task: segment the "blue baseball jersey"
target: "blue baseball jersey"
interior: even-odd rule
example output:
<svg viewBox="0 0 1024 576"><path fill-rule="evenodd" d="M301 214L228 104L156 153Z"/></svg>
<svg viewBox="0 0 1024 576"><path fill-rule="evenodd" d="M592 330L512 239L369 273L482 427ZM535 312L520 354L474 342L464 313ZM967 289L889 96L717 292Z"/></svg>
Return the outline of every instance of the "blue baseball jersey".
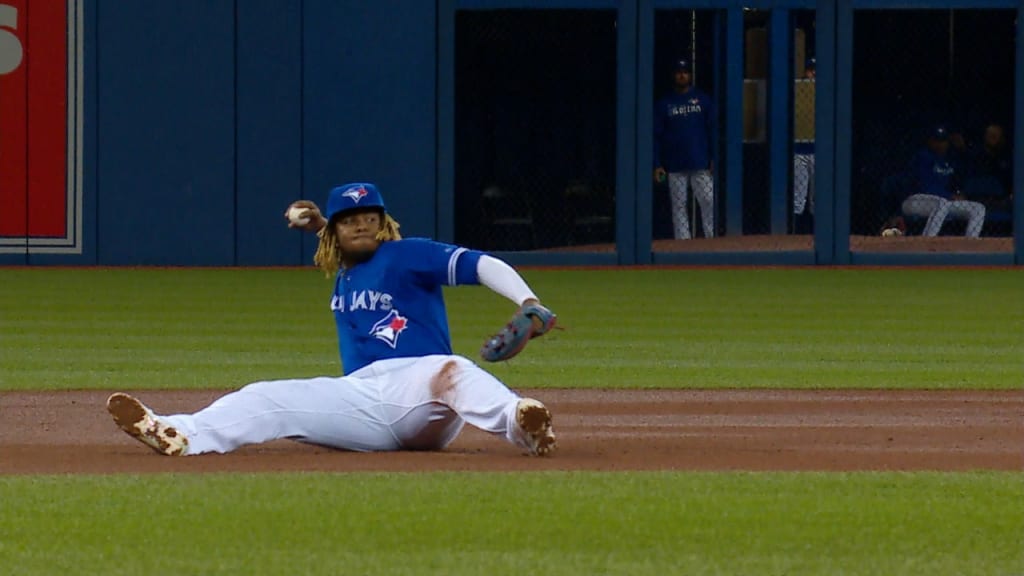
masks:
<svg viewBox="0 0 1024 576"><path fill-rule="evenodd" d="M949 156L939 156L927 148L919 151L911 160L909 171L915 181L917 193L933 195L949 199L953 195L955 184L954 179L956 174L956 170L953 162Z"/></svg>
<svg viewBox="0 0 1024 576"><path fill-rule="evenodd" d="M331 302L337 328L339 349L344 373L348 374L378 360L403 357L417 357L436 354L452 354L446 310L442 292L442 286L478 284L477 265L481 252L421 238L382 242L371 260L338 272Z"/></svg>
<svg viewBox="0 0 1024 576"><path fill-rule="evenodd" d="M801 155L813 155L815 152L815 146L814 141L798 141L793 143L793 153Z"/></svg>
<svg viewBox="0 0 1024 576"><path fill-rule="evenodd" d="M798 140L793 143L793 148L792 150L794 154L805 155L813 155L815 152L815 144L814 140Z"/></svg>
<svg viewBox="0 0 1024 576"><path fill-rule="evenodd" d="M694 87L684 93L674 92L658 101L654 111L654 168L662 167L669 172L678 172L708 169L714 157L714 149L717 136L717 124L713 101L709 96Z"/></svg>

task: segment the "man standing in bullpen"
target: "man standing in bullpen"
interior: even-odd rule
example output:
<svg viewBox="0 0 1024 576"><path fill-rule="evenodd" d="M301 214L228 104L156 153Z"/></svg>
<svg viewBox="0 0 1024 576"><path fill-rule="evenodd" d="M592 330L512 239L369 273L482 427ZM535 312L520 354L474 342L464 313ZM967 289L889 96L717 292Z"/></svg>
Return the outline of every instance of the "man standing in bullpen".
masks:
<svg viewBox="0 0 1024 576"><path fill-rule="evenodd" d="M675 239L691 239L691 233L688 209L688 192L692 189L700 212L704 238L710 238L715 236L715 215L714 186L712 175L717 124L711 97L694 87L692 66L689 60L676 60L673 66L673 91L657 102L654 112L654 178L658 183L668 179Z"/></svg>
<svg viewBox="0 0 1024 576"><path fill-rule="evenodd" d="M812 117L801 117L802 124L810 126L810 133L798 134L793 144L793 199L794 231L798 234L809 234L813 232L815 160L813 132L813 123L807 121L813 119L814 110L813 106L801 109L799 105L807 100L798 100L797 113ZM803 79L804 83L813 83L816 79L816 58L807 58ZM810 102L812 105L814 92L812 90ZM794 132L800 132L798 127ZM800 85L798 81L798 90Z"/></svg>

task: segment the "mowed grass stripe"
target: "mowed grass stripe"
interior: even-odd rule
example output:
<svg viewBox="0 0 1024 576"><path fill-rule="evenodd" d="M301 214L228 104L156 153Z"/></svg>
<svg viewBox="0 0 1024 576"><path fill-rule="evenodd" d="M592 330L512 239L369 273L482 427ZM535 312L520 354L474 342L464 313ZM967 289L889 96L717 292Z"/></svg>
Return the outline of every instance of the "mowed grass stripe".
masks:
<svg viewBox="0 0 1024 576"><path fill-rule="evenodd" d="M19 574L403 574L721 574L970 575L1017 574L1024 570L1022 475L1010 473L557 473L507 474L326 474L67 477L0 477L0 564Z"/></svg>
<svg viewBox="0 0 1024 576"><path fill-rule="evenodd" d="M1014 270L691 269L687 270L526 270L523 275L559 316L563 329L531 344L525 353L508 363L486 366L513 387L611 387L1018 388L1024 384L1024 273ZM331 283L310 269L35 269L0 270L0 389L237 387L253 381L340 373L333 321L328 309ZM513 312L513 305L485 288L446 289L455 352L474 358L484 337L498 329Z"/></svg>

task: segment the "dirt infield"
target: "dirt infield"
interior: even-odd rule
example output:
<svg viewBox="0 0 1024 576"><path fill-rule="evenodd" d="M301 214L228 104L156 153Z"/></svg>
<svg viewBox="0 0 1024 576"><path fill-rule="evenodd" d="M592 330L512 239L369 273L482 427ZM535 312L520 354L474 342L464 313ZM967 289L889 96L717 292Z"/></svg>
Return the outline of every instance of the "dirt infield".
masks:
<svg viewBox="0 0 1024 576"><path fill-rule="evenodd" d="M528 458L499 439L468 427L454 444L441 453L347 453L282 440L228 454L173 459L157 455L117 430L104 409L107 392L0 392L0 474L272 471L585 470L1024 470L1024 391L667 391L541 390L527 392L547 402L554 414L560 449L553 458ZM196 411L224 393L219 391L140 392L138 396L162 413Z"/></svg>

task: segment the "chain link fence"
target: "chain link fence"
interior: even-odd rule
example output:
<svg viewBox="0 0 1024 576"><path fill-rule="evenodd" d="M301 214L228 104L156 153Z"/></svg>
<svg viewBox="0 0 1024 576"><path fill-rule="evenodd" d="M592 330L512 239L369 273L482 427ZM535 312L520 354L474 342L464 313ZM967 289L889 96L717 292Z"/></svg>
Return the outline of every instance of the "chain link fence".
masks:
<svg viewBox="0 0 1024 576"><path fill-rule="evenodd" d="M743 204L744 212L743 233L750 235L770 235L770 192L768 184L771 178L768 111L769 107L770 58L769 41L771 12L749 9L744 12L744 33L743 154L743 185L744 193Z"/></svg>
<svg viewBox="0 0 1024 576"><path fill-rule="evenodd" d="M1006 237L1012 235L1010 206L1012 142L1008 141L1013 120L1014 12L1005 10L907 11L858 11L855 16L851 207L851 250L887 250L909 241L902 237L921 237L930 250L958 250L965 245L963 237Z"/></svg>
<svg viewBox="0 0 1024 576"><path fill-rule="evenodd" d="M492 11L459 11L456 16L455 103L456 126L455 239L460 244L487 250L531 250L586 246L594 250L614 250L616 135L616 12L611 10L496 10Z"/></svg>
<svg viewBox="0 0 1024 576"><path fill-rule="evenodd" d="M769 98L771 12L751 9L744 12L744 45L735 48L744 50L742 135L743 139L743 194L742 237L726 237L724 166L725 47L724 42L725 13L711 10L661 10L656 12L655 81L655 163L672 162L672 138L687 152L674 163L688 169L673 176L671 168L663 178L657 178L654 193L654 250L659 251L786 250L811 248L811 239L786 238L791 234L810 235L813 230L814 128L814 11L792 11L789 20L793 42L791 68L794 81L792 90L786 90L792 103L793 125L785 130L794 138L786 153L792 152L792 166L783 166L788 178L781 236L772 226L770 143ZM713 110L709 115L706 135L692 136L697 131L691 118L691 99L685 97L678 103L679 94L688 94L675 85L680 60L690 65L692 88L707 97ZM708 169L709 179L703 181L684 158L700 156L695 150L694 139L706 144L712 161ZM714 210L713 225L707 225L705 204ZM702 194L712 197L702 203Z"/></svg>
<svg viewBox="0 0 1024 576"><path fill-rule="evenodd" d="M771 236L780 234L772 225L770 180L775 170L785 170L787 179L784 225L785 234L808 235L813 234L815 154L815 100L816 60L814 56L815 37L815 12L810 10L792 10L787 23L792 44L789 66L793 85L786 90L791 104L792 125L785 129L790 140L787 145L792 161L788 166L772 166L769 139L774 127L768 122L770 99L770 65L771 11L746 10L744 22L745 41L744 52L744 115L743 122L744 144L744 234ZM759 241L781 249L811 249L809 241L794 242L783 238L766 238Z"/></svg>
<svg viewBox="0 0 1024 576"><path fill-rule="evenodd" d="M456 13L456 242L489 250L614 249L616 137L616 14L614 10L487 10ZM869 249L890 236L1011 236L1011 159L1012 148L1014 12L1006 10L911 11L878 10L855 12L851 206L851 249ZM773 228L768 114L770 11L746 10L744 19L743 212L742 237L725 238L724 133L725 74L724 11L679 9L655 11L655 165L652 173L654 250L810 249L815 217L815 12L794 9L788 23L792 28L792 125L788 127L785 233L779 234L778 214ZM690 133L677 141L660 140L670 115L685 117ZM687 72L687 91L677 86L681 70ZM672 146L690 147L673 159Z"/></svg>

